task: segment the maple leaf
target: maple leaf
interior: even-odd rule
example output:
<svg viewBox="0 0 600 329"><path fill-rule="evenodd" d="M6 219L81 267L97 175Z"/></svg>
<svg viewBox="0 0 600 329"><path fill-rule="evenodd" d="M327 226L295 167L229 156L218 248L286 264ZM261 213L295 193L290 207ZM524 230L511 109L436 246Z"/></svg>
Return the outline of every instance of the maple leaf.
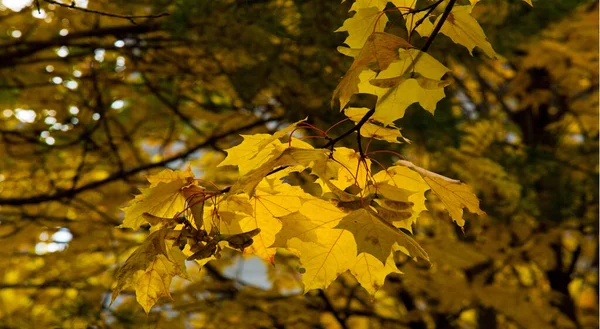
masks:
<svg viewBox="0 0 600 329"><path fill-rule="evenodd" d="M366 289L369 294L374 295L384 283L387 276L392 273L402 273L396 266L394 259L394 254L392 252L384 264L372 254L362 252L356 257L354 265L350 269L351 273L355 276L359 283Z"/></svg>
<svg viewBox="0 0 600 329"><path fill-rule="evenodd" d="M340 102L340 108L343 109L349 101L352 95L358 92L359 74L368 67L374 70L385 70L393 61L398 59L398 48L408 48L413 47L405 40L389 33L377 32L370 34L363 46L358 53L353 63L347 72L342 78L333 93L332 100L332 106L335 99L338 98ZM351 48L349 53L345 48L341 51L352 55L355 50Z"/></svg>
<svg viewBox="0 0 600 329"><path fill-rule="evenodd" d="M185 208L186 198L181 192L181 189L192 184L193 173L191 171L175 173L168 169L154 176L148 176L148 179L151 183L151 187L140 189L141 194L131 201L128 206L122 208L125 214L123 224L119 227L123 227L136 229L141 225L147 222L144 212L156 217L171 218Z"/></svg>
<svg viewBox="0 0 600 329"><path fill-rule="evenodd" d="M334 32L348 32L349 36L343 42L352 48L362 48L370 35L374 32L383 32L388 21L387 15L381 15L380 10L376 7L365 8L357 10L354 16L344 21L343 26Z"/></svg>
<svg viewBox="0 0 600 329"><path fill-rule="evenodd" d="M217 206L220 213L227 212L235 213L239 213L249 215L253 213L253 208L249 201L249 197L246 195L227 195L224 199L218 202Z"/></svg>
<svg viewBox="0 0 600 329"><path fill-rule="evenodd" d="M146 239L128 258L124 264L117 272L117 284L113 290L111 301L111 305L122 290L129 287L133 287L136 291L136 297L139 302L147 313L160 297L170 297L169 288L171 280L174 276L179 276L188 278L184 262L185 257L177 247L166 248L165 240L171 229L161 229L150 234Z"/></svg>
<svg viewBox="0 0 600 329"><path fill-rule="evenodd" d="M178 170L164 169L159 173L155 175L149 175L145 178L151 183L149 187L156 187L160 183L169 183L173 181L182 180L187 180L194 177L193 173L189 165L186 170Z"/></svg>
<svg viewBox="0 0 600 329"><path fill-rule="evenodd" d="M257 190L256 193L250 201L254 208L254 213L238 222L242 232L250 231L260 227L260 233L254 237L254 243L243 252L247 253L252 253L272 263L276 249L271 247L275 241L275 237L282 227L281 221L276 217L282 217L297 211L301 205L301 201L298 196L286 194L286 189L292 189L292 186L286 184L279 189L279 194L273 194L267 193L261 190Z"/></svg>
<svg viewBox="0 0 600 329"><path fill-rule="evenodd" d="M220 167L228 165L237 166L239 171L240 175L244 175L253 170L259 167L273 158L278 156L284 149L277 147L282 145L279 139L289 135L299 125L297 124L306 120L302 120L289 125L285 128L278 131L274 135L268 134L242 135L243 141L239 144L231 148L225 150L228 156L217 166ZM300 148L312 148L307 144L294 138L290 143L295 147Z"/></svg>
<svg viewBox="0 0 600 329"><path fill-rule="evenodd" d="M381 218L373 210L361 208L352 212L343 218L336 227L350 231L354 235L359 253L365 252L371 254L383 264L388 258L394 247L401 247L405 249L412 258L421 258L429 261L427 254L417 242L408 235Z"/></svg>
<svg viewBox="0 0 600 329"><path fill-rule="evenodd" d="M447 19L441 27L440 32L446 35L453 41L466 47L472 55L472 50L476 47L480 48L491 58L495 58L496 56L495 52L486 37L483 30L477 21L471 16L472 6L467 5L463 6L454 6ZM439 23L441 16L436 20L435 25Z"/></svg>
<svg viewBox="0 0 600 329"><path fill-rule="evenodd" d="M319 149L304 149L292 147L291 148L286 145L284 146L278 147L276 151L279 155L272 158L258 167L239 178L237 182L230 188L230 193L234 194L243 192L249 195L252 195L255 188L263 179L268 174L275 168L286 166L298 166L301 168L305 168L310 167L312 163L326 161L327 157L327 150Z"/></svg>
<svg viewBox="0 0 600 329"><path fill-rule="evenodd" d="M445 97L443 87L448 83L439 80L450 70L428 54L415 49L404 50L400 49L399 60L392 63L389 67L378 74L372 71L366 70L360 74L361 82L358 86L360 93L366 93L376 95L378 99L373 119L387 125L391 124L396 120L403 117L408 106L416 102L433 114L438 101ZM389 84L374 83L384 87L376 86L370 82L374 80L389 82Z"/></svg>
<svg viewBox="0 0 600 329"><path fill-rule="evenodd" d="M465 221L463 218L463 208L467 208L470 212L482 215L486 215L479 207L479 200L466 184L460 182L432 172L417 166L410 162L405 160L401 160L396 163L411 169L419 174L429 186L434 193L438 196L448 211L451 217L460 227L464 226Z"/></svg>
<svg viewBox="0 0 600 329"><path fill-rule="evenodd" d="M136 273L134 277L135 284L136 298L138 302L144 309L147 314L154 304L162 297L167 297L171 298L170 291L170 284L172 279L176 274L176 269L171 261L169 261L165 255L157 255L145 271Z"/></svg>
<svg viewBox="0 0 600 329"><path fill-rule="evenodd" d="M240 174L243 175L260 166L274 156L273 152L276 146L281 145L280 141L272 135L268 134L257 134L253 135L241 135L243 139L242 143L226 150L228 156L217 166L219 167L229 165L237 166Z"/></svg>
<svg viewBox="0 0 600 329"><path fill-rule="evenodd" d="M324 289L342 273L349 269L353 264L357 254L356 243L351 233L347 231L334 228L346 214L346 213L330 202L318 199L314 199L304 203L298 212L285 216L281 218L282 227L273 246L291 248L299 254L300 261L305 271L302 275L305 292L314 289Z"/></svg>

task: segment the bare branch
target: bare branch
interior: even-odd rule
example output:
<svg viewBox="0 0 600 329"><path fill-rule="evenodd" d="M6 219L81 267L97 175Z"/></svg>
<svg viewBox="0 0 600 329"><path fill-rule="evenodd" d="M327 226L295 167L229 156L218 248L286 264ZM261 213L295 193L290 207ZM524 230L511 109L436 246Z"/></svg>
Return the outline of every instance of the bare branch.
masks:
<svg viewBox="0 0 600 329"><path fill-rule="evenodd" d="M117 18L125 19L129 20L132 24L136 25L135 19L145 18L149 19L153 19L162 17L170 15L166 12L150 15L123 15L104 12L76 6L75 1L72 1L70 5L66 4L53 0L44 0L45 2L63 7L72 9L88 13L96 14L98 15ZM39 11L39 0L35 3L37 4Z"/></svg>

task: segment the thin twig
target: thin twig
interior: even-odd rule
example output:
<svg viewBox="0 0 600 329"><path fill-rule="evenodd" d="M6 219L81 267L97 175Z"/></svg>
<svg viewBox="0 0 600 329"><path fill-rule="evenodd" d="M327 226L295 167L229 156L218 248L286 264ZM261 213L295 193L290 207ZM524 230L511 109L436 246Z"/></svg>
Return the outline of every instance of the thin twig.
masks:
<svg viewBox="0 0 600 329"><path fill-rule="evenodd" d="M438 34L449 15L456 1L457 0L450 0L443 13L438 23L435 27L428 39L426 43L421 50L421 51L426 52L429 48Z"/></svg>
<svg viewBox="0 0 600 329"><path fill-rule="evenodd" d="M360 129L358 129L357 132L357 142L360 156L363 158L365 157L364 152L362 146L362 140Z"/></svg>
<svg viewBox="0 0 600 329"><path fill-rule="evenodd" d="M356 125L349 130L344 133L336 138L331 140L326 144L322 147L324 148L328 148L333 149L334 145L341 140L355 131L359 132L361 128L370 118L375 112L375 108L371 108Z"/></svg>
<svg viewBox="0 0 600 329"><path fill-rule="evenodd" d="M410 32L411 35L416 29L416 28L420 26L431 14L444 0L440 0L435 3L427 7L422 9L422 11L428 9L427 13L420 19L416 22L414 26Z"/></svg>
<svg viewBox="0 0 600 329"><path fill-rule="evenodd" d="M45 2L56 5L62 7L68 8L84 12L110 17L125 19L129 20L133 25L137 24L134 19L145 18L152 19L170 15L166 12L157 14L147 15L123 15L104 12L76 6L75 1L70 4L66 4L53 0L44 0ZM37 0L36 3L38 6L39 11L39 0Z"/></svg>

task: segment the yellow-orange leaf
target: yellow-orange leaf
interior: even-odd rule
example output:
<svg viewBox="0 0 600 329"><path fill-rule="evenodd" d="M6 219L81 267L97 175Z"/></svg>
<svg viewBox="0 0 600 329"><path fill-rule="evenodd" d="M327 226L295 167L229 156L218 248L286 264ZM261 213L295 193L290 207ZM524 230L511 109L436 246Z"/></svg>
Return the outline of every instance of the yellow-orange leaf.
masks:
<svg viewBox="0 0 600 329"><path fill-rule="evenodd" d="M170 297L169 291L169 287L171 280L174 276L179 276L188 278L184 263L185 257L181 251L176 247L167 247L165 240L168 234L172 230L166 229L161 229L150 234L142 244L128 258L124 264L117 272L117 284L113 290L111 305L123 289L130 287L136 289L136 298L147 313L159 298L165 296Z"/></svg>
<svg viewBox="0 0 600 329"><path fill-rule="evenodd" d="M408 106L416 102L433 114L438 101L445 97L443 86L447 85L440 79L450 70L428 54L415 49L403 50L401 48L398 61L393 62L389 67L378 74L372 71L366 70L360 74L359 92L376 95L378 99L374 114L372 118L384 124L391 124L396 120L402 118ZM373 85L372 80L380 80L379 86ZM432 84L430 80L436 81L437 85Z"/></svg>
<svg viewBox="0 0 600 329"><path fill-rule="evenodd" d="M398 48L404 48L406 49L411 47L410 43L403 39L392 34L381 32L375 32L368 37L364 45L360 50L353 63L348 71L341 80L333 93L332 102L337 98L339 98L341 110L345 107L349 101L352 95L358 92L359 74L368 67L377 71L386 69L392 62L398 59ZM351 48L350 51L355 51ZM347 53L352 55L352 52Z"/></svg>
<svg viewBox="0 0 600 329"><path fill-rule="evenodd" d="M142 194L131 201L128 206L123 208L125 215L122 227L137 229L141 225L148 222L144 217L144 213L163 218L170 218L174 216L185 208L186 199L181 190L182 188L191 185L191 172L178 173L169 172L153 176L149 176L148 178L152 185L148 188L141 189ZM173 177L173 181L168 179Z"/></svg>
<svg viewBox="0 0 600 329"><path fill-rule="evenodd" d="M336 32L342 32L347 31L349 35L344 42L346 44L352 48L362 48L370 35L374 32L383 32L388 21L387 15L381 13L377 7L370 7L357 10L354 16L344 21L343 26L339 28Z"/></svg>
<svg viewBox="0 0 600 329"><path fill-rule="evenodd" d="M360 253L356 258L354 265L350 269L351 273L355 276L359 283L373 296L381 286L382 287L388 274L395 273L403 273L395 266L394 253L391 253L385 263L385 264L369 253Z"/></svg>
<svg viewBox="0 0 600 329"><path fill-rule="evenodd" d="M386 262L395 245L403 247L408 251L411 257L429 260L427 254L419 244L407 234L401 231L379 217L374 211L362 208L354 211L344 217L336 227L350 231L354 235L359 253L365 252L370 254L379 260L382 264Z"/></svg>
<svg viewBox="0 0 600 329"><path fill-rule="evenodd" d="M171 298L170 293L170 284L172 279L176 274L176 269L173 263L167 259L167 257L163 255L158 255L150 264L146 270L142 272L136 273L134 287L135 285L136 297L137 301L144 309L147 314L154 304L162 297L167 297Z"/></svg>
<svg viewBox="0 0 600 329"><path fill-rule="evenodd" d="M457 44L460 44L467 48L472 55L473 48L478 47L484 51L489 57L494 58L496 57L495 52L487 39L483 30L477 21L471 15L472 6L468 5L463 6L454 6L449 16L442 26L440 32L444 34ZM434 24L434 26L438 24L441 18L441 14Z"/></svg>
<svg viewBox="0 0 600 329"><path fill-rule="evenodd" d="M278 234L274 246L290 248L299 254L300 261L305 271L302 275L305 292L314 289L324 289L342 273L347 270L354 264L356 255L356 244L351 233L344 230L334 228L346 214L330 202L318 199L314 199L303 204L300 211L281 218L283 228Z"/></svg>
<svg viewBox="0 0 600 329"><path fill-rule="evenodd" d="M413 170L419 174L430 187L433 192L438 196L448 211L451 217L459 226L463 227L465 222L463 218L463 208L467 208L470 212L482 215L486 214L479 207L479 200L476 195L472 193L469 187L465 184L457 180L454 180L419 167L408 161L400 160L397 163Z"/></svg>

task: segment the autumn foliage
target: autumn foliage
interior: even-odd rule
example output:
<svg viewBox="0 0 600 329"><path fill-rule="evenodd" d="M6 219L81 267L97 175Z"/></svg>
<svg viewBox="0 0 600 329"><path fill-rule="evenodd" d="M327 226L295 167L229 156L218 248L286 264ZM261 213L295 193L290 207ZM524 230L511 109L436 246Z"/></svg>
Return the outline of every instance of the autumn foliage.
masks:
<svg viewBox="0 0 600 329"><path fill-rule="evenodd" d="M0 173L0 236L12 245L1 272L0 326L24 328L53 325L77 328L132 327L151 322L157 327L424 328L592 328L597 318L597 226L598 54L593 46L598 4L570 8L572 17L536 30L537 39L515 34L521 27L509 26L496 36L497 19L521 25L511 12L535 14L539 4L530 0L488 4L484 1L359 0L336 3L281 1L195 3L181 0L166 4L126 4L131 13L119 14L121 7L109 2L66 5L59 1L34 1L24 11L55 29L59 38L1 6L11 32L0 55L5 109L0 124L3 157ZM261 261L269 288L259 288L227 272L250 259ZM542 12L555 16L552 5L540 4Z"/></svg>

